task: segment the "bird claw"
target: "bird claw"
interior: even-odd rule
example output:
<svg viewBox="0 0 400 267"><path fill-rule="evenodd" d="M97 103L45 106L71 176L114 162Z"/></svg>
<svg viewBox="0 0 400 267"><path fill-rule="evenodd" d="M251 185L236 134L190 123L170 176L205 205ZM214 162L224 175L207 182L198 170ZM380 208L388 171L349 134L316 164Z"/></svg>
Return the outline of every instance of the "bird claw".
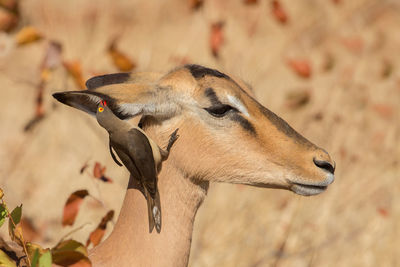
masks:
<svg viewBox="0 0 400 267"><path fill-rule="evenodd" d="M177 133L179 129L178 127L170 136L170 138L168 144L167 149L166 149L168 153L169 153L172 146L176 141L179 137L179 135Z"/></svg>

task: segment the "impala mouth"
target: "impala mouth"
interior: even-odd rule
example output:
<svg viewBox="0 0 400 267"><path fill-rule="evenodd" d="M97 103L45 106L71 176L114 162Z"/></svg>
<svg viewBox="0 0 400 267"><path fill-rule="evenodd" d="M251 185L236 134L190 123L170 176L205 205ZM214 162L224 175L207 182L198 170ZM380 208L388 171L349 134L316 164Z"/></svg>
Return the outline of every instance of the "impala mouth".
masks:
<svg viewBox="0 0 400 267"><path fill-rule="evenodd" d="M293 183L291 190L297 194L301 195L306 196L316 195L321 193L326 190L328 186L310 185L297 183Z"/></svg>
<svg viewBox="0 0 400 267"><path fill-rule="evenodd" d="M295 182L291 182L292 186L291 185L291 190L297 194L305 196L317 195L323 192L327 189L329 184L331 184L334 180L334 176L332 175L328 175L327 179L325 181L317 183L307 183Z"/></svg>

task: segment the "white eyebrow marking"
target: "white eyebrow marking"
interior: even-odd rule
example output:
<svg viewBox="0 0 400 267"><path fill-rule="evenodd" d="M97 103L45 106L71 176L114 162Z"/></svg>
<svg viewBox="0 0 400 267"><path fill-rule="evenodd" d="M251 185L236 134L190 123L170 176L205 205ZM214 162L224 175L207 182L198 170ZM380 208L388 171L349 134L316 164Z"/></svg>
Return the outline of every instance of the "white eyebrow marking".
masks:
<svg viewBox="0 0 400 267"><path fill-rule="evenodd" d="M250 117L248 112L244 105L242 104L240 100L235 97L231 95L227 95L227 97L230 103L236 108L243 114L248 117Z"/></svg>

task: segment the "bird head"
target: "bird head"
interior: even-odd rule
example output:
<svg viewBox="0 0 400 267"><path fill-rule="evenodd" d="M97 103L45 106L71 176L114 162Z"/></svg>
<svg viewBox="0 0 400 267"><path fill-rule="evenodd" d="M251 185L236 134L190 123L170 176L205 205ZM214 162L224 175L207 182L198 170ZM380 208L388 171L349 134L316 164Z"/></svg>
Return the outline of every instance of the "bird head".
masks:
<svg viewBox="0 0 400 267"><path fill-rule="evenodd" d="M113 112L111 110L107 105L107 103L105 100L101 100L97 108L96 114L96 118L99 124L103 127L108 130L110 130L114 120L117 119Z"/></svg>

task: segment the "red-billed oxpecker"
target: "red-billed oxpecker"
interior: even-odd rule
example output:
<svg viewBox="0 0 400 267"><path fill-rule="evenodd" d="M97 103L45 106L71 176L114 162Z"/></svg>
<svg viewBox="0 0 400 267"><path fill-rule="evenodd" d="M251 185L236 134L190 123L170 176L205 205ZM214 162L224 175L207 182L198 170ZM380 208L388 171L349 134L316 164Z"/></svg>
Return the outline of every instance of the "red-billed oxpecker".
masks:
<svg viewBox="0 0 400 267"><path fill-rule="evenodd" d="M178 139L177 128L171 135L166 150L161 148L139 128L134 126L127 122L120 119L107 107L107 103L103 99L98 106L96 116L98 122L102 127L106 129L109 134L109 146L111 155L113 159L118 165L122 166L113 153L113 149L134 178L138 181L138 189L142 191L147 201L148 209L149 229L150 234L155 227L159 234L161 230L161 208L159 192L157 186L158 174L161 169L161 163L168 158L169 152L173 144Z"/></svg>

